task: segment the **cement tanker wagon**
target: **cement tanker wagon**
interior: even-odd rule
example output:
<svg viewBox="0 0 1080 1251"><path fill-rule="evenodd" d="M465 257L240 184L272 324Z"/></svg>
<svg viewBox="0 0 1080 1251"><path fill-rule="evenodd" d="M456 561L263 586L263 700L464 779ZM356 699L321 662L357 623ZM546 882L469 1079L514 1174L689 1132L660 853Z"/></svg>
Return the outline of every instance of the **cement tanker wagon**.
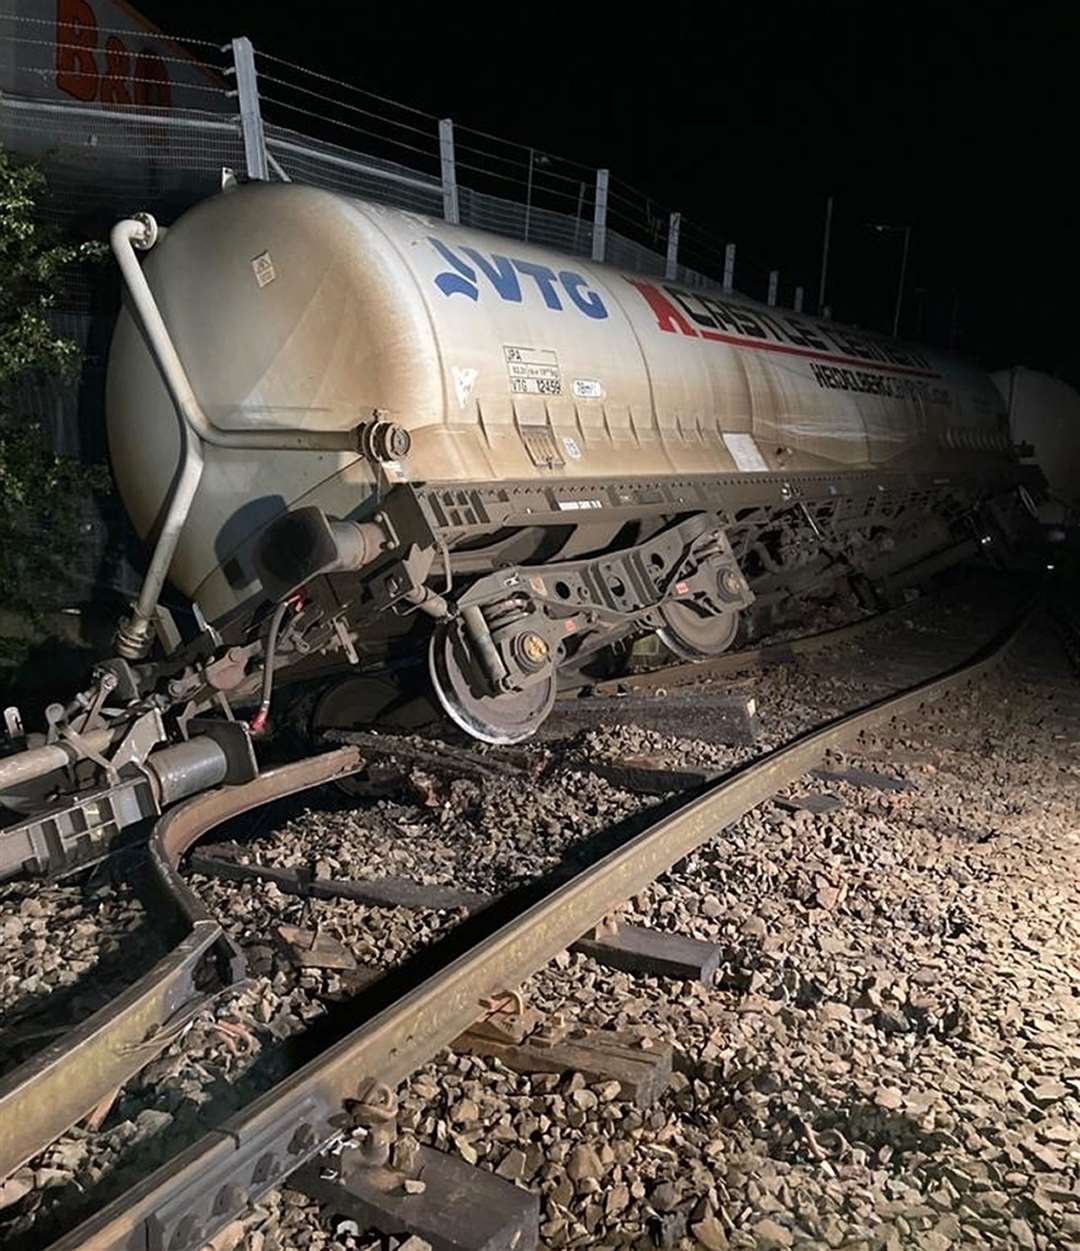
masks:
<svg viewBox="0 0 1080 1251"><path fill-rule="evenodd" d="M880 579L971 539L979 506L1017 484L1002 400L985 373L934 353L717 292L694 290L313 189L261 185L228 192L188 212L149 253L143 274L126 258L135 298L117 328L109 369L109 436L117 482L136 527L158 537L159 563L227 645L250 650L227 697L248 693L276 610L274 667L305 677L379 659L393 634L429 649L432 680L447 711L474 735L502 742L534 731L554 699L557 672L633 630L656 629L683 656L710 656L730 644L739 614L842 576ZM150 644L151 594L121 632L121 653L136 662ZM189 670L192 694L201 695L199 667Z"/></svg>
<svg viewBox="0 0 1080 1251"><path fill-rule="evenodd" d="M350 725L372 712L362 675L420 657L444 710L472 735L493 742L515 742L532 734L550 710L559 679L622 638L653 629L683 657L707 658L730 646L741 618L759 625L785 604L848 581L887 592L958 559L992 537L1023 483L1039 476L1013 456L1002 398L984 373L940 354L724 293L648 277L323 191L291 185L246 185L196 206L165 231L145 215L118 224L112 242L127 288L108 369L109 440L118 489L151 554L143 588L92 688L80 696L76 756L91 782L115 750L144 762L185 749L170 766L171 797L257 770L251 740L291 688L312 702L315 726ZM57 764L49 744L0 760L0 795ZM166 576L192 602L196 626L185 633L160 605Z"/></svg>

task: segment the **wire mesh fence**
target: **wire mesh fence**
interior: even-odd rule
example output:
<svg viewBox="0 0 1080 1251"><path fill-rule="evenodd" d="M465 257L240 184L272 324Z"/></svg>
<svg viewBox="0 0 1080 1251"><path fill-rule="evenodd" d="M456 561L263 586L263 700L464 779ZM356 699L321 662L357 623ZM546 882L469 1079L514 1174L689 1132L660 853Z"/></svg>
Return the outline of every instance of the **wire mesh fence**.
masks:
<svg viewBox="0 0 1080 1251"><path fill-rule="evenodd" d="M277 177L285 177L293 181L427 214L441 215L443 200L442 181L396 161L366 154L362 156L348 148L322 140L315 140L287 127L266 123L264 127L267 151L273 159L272 169Z"/></svg>
<svg viewBox="0 0 1080 1251"><path fill-rule="evenodd" d="M243 169L244 147L238 118L193 110L122 110L0 96L0 120L5 148L35 158L46 172L49 193L43 207L46 218L85 231L86 225L140 207L165 213L178 210L220 189L223 167Z"/></svg>

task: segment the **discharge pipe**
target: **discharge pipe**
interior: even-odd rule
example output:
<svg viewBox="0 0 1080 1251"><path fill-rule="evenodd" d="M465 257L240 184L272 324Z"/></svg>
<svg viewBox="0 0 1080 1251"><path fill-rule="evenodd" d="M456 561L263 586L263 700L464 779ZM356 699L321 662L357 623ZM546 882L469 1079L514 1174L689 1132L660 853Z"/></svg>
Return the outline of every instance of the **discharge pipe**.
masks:
<svg viewBox="0 0 1080 1251"><path fill-rule="evenodd" d="M136 315L181 422L181 466L136 604L117 632L117 651L126 659L138 659L149 649L157 603L203 472L202 444L234 449L317 452L336 451L359 452L359 434L356 429L329 432L267 427L257 429L223 430L213 424L200 405L135 252L152 249L162 233L152 215L143 212L115 224L109 238Z"/></svg>

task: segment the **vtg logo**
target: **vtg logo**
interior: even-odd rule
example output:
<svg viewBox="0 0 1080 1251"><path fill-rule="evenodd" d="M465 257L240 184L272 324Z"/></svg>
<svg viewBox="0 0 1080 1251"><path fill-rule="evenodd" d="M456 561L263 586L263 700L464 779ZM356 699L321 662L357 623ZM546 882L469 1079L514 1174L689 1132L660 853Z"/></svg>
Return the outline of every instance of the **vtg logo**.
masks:
<svg viewBox="0 0 1080 1251"><path fill-rule="evenodd" d="M554 271L545 265L492 253L489 259L472 247L463 246L460 250L469 260L464 260L440 240L429 237L430 243L451 268L438 274L434 280L437 287L446 296L461 294L474 301L478 300L480 287L477 271L483 274L500 298L507 302L520 303L522 299L520 276L533 279L548 309L561 311L564 306L560 297L560 290L579 311L592 319L606 319L608 312L599 294L589 289L584 276L569 270Z"/></svg>

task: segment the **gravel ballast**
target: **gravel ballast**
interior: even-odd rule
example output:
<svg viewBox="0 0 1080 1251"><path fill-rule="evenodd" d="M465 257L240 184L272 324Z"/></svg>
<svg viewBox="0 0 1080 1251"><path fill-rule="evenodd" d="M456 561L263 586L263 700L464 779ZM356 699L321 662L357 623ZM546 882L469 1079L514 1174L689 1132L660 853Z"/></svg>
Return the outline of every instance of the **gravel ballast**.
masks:
<svg viewBox="0 0 1080 1251"><path fill-rule="evenodd" d="M624 908L621 919L721 944L721 971L715 987L630 976L566 952L524 987L530 1005L587 1026L628 1028L675 1043L678 1074L658 1105L638 1110L610 1083L511 1073L497 1062L445 1052L402 1088L401 1131L539 1192L545 1246L1045 1248L1080 1245L1080 934L1076 847L1080 834L1075 679L1048 629L1033 627L1005 670L921 715L918 722L868 740L829 768L861 767L906 781L912 789L882 791L805 778L786 795L834 794L844 805L822 816L769 803L720 834ZM251 984L216 1003L116 1098L98 1129L76 1128L15 1177L27 1190L0 1213L4 1246L37 1248L292 1068L303 1035L381 971L421 952L462 914L289 898L267 882L229 883L194 876L192 884L250 956ZM611 724L529 750L550 755L535 785L417 778L411 796L313 805L244 846L252 861L353 878L397 876L498 894L550 869L617 823L644 815L658 799L624 792L588 771L589 758L651 754L674 764L725 769L806 726L890 688L889 664L929 626L915 613L899 642L859 640L870 667L845 680L843 651L754 679L766 737L753 747L727 747L695 732L690 693L685 736L639 726ZM0 915L12 932L0 968L7 1005L63 985L60 972L90 958L142 922L137 902L112 885L95 901L72 887L31 890L5 887ZM236 1245L257 1251L378 1245L289 1189L275 1192L235 1231ZM299 965L278 927L316 928L344 945L356 967L330 970ZM40 899L47 934L64 925L64 939L41 952L21 909ZM957 608L939 628L964 619Z"/></svg>

